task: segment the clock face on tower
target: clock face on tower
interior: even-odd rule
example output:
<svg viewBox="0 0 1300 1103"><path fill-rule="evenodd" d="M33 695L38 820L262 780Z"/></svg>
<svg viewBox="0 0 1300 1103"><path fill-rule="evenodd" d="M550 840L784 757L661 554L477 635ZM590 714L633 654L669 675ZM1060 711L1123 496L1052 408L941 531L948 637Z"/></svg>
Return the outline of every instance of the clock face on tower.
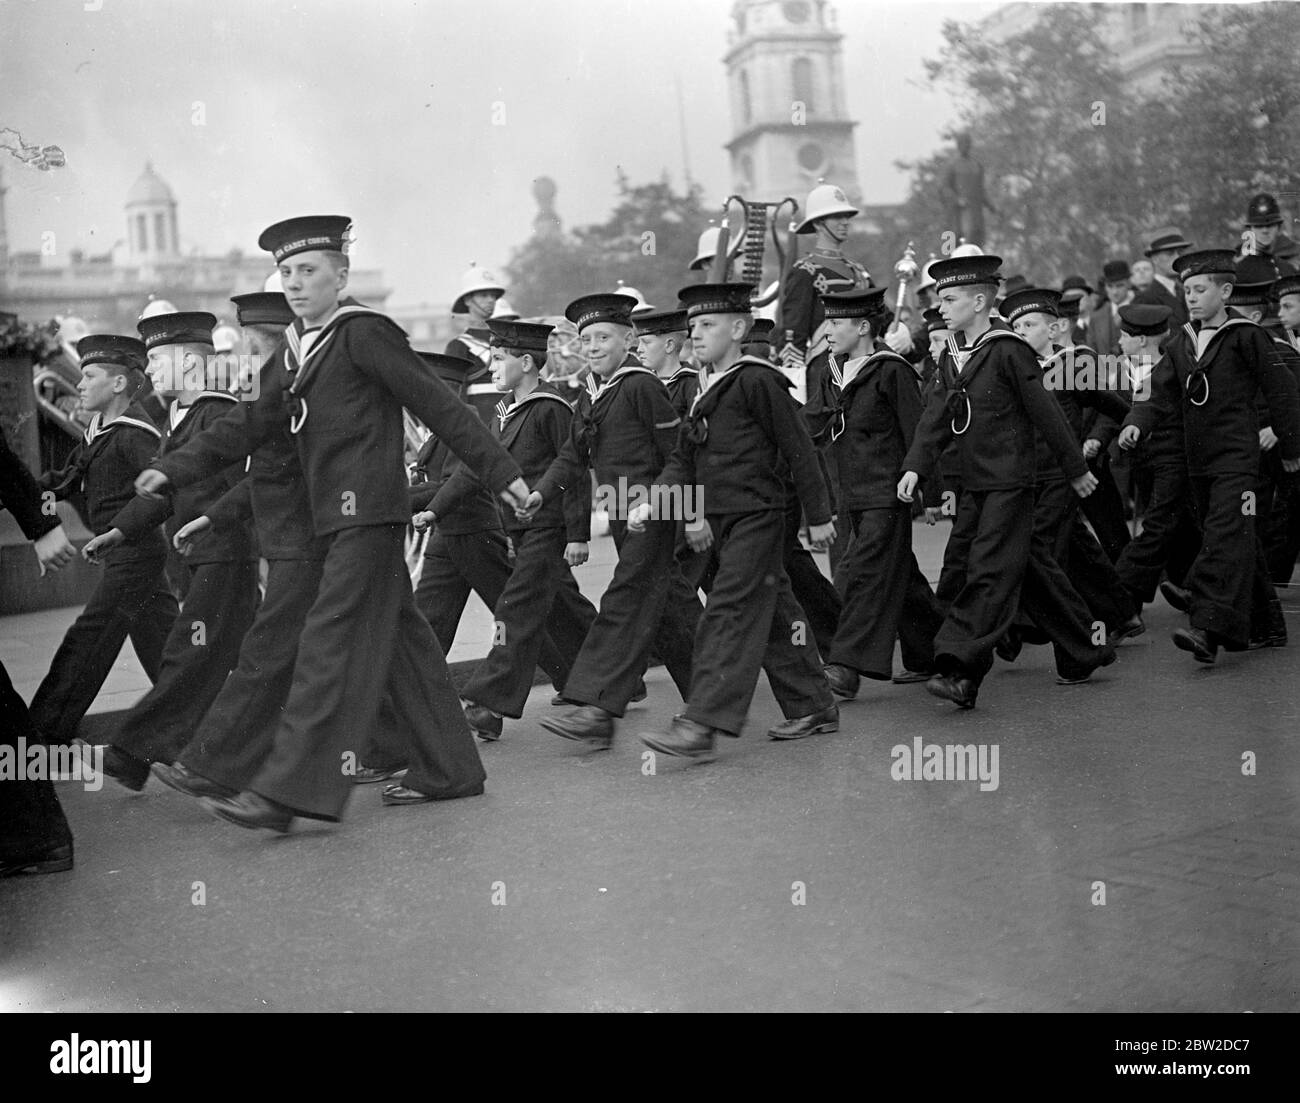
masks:
<svg viewBox="0 0 1300 1103"><path fill-rule="evenodd" d="M805 0L788 0L782 6L784 15L788 22L795 24L800 24L806 22L811 14L809 3Z"/></svg>

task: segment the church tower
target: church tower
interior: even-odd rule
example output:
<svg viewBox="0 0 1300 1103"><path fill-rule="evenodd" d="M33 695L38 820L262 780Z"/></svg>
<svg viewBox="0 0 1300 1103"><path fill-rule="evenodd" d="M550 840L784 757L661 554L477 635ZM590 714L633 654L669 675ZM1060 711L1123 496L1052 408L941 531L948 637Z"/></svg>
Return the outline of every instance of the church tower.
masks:
<svg viewBox="0 0 1300 1103"><path fill-rule="evenodd" d="M177 203L169 186L154 170L152 164L147 162L143 173L130 190L125 205L127 228L128 256L132 262L156 262L180 258L180 252L177 228Z"/></svg>
<svg viewBox="0 0 1300 1103"><path fill-rule="evenodd" d="M790 194L802 204L808 191L821 179L840 186L854 202L860 201L853 128L857 125L846 116L840 34L835 27L834 11L825 0L735 0L726 62L734 137L725 145L730 154L732 185L737 193L751 200L774 201Z"/></svg>

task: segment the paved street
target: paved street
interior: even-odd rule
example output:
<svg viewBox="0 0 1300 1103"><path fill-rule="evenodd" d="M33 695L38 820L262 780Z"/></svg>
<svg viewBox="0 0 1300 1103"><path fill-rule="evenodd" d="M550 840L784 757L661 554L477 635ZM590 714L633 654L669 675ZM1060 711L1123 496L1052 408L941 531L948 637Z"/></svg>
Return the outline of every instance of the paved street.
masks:
<svg viewBox="0 0 1300 1103"><path fill-rule="evenodd" d="M208 818L195 803L153 782L137 796L108 781L99 793L65 782L59 790L77 839L74 873L0 882L0 1008L31 1010L1042 1010L1295 1010L1300 1007L1300 771L1296 695L1300 661L1300 588L1282 591L1294 642L1290 649L1222 657L1215 668L1199 668L1167 640L1180 618L1162 602L1148 610L1148 634L1122 647L1120 662L1083 687L1056 687L1048 648L1028 648L1014 667L998 662L973 713L961 713L917 687L866 683L857 701L843 705L840 733L782 745L764 736L780 715L762 681L744 735L707 766L658 757L651 774L636 732L664 727L680 703L663 669L648 674L649 700L629 713L613 751L590 755L538 728L551 687L536 687L523 721L508 721L503 741L482 748L489 779L485 796L441 805L383 809L377 785L359 788L344 825L306 824L285 838L243 831ZM996 781L894 779L895 749L917 740L998 751ZM0 619L3 658L28 698L72 611ZM118 708L145 684L129 653L96 709ZM589 594L601 591L613 548L605 538L579 576ZM918 550L933 581L947 530L917 527ZM487 629L478 610L452 659L481 655Z"/></svg>

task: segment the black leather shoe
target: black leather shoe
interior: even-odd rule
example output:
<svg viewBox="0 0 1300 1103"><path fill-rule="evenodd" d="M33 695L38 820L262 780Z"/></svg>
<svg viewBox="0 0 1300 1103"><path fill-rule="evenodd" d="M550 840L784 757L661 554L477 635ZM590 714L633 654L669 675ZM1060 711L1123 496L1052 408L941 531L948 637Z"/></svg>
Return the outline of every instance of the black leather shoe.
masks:
<svg viewBox="0 0 1300 1103"><path fill-rule="evenodd" d="M1018 630L1011 628L1007 633L995 646L995 653L1006 662L1015 662L1023 647L1023 641Z"/></svg>
<svg viewBox="0 0 1300 1103"><path fill-rule="evenodd" d="M823 670L832 691L838 696L847 699L852 699L856 697L860 684L860 677L857 671L841 664L829 663L824 666Z"/></svg>
<svg viewBox="0 0 1300 1103"><path fill-rule="evenodd" d="M780 740L800 739L816 734L839 731L839 712L836 704L827 708L806 716L785 720L770 729L768 733L770 738Z"/></svg>
<svg viewBox="0 0 1300 1103"><path fill-rule="evenodd" d="M1266 648L1287 646L1288 638L1286 632L1266 632L1258 636L1252 636L1248 644L1248 650L1257 650Z"/></svg>
<svg viewBox="0 0 1300 1103"><path fill-rule="evenodd" d="M245 791L230 797L203 798L201 802L206 809L225 821L250 829L265 829L287 834L294 817L292 810L251 791Z"/></svg>
<svg viewBox="0 0 1300 1103"><path fill-rule="evenodd" d="M501 737L503 726L502 717L496 714L487 708L467 701L464 706L464 713L466 720L474 734L485 741L498 741Z"/></svg>
<svg viewBox="0 0 1300 1103"><path fill-rule="evenodd" d="M106 743L103 747L102 766L103 774L112 778L128 789L134 791L142 791L150 775L150 764L111 745ZM83 741L73 740L88 751L91 747ZM87 757L87 762L93 765L93 757Z"/></svg>
<svg viewBox="0 0 1300 1103"><path fill-rule="evenodd" d="M646 700L648 694L647 689L643 680L639 680L636 688L630 699L630 703L638 703Z"/></svg>
<svg viewBox="0 0 1300 1103"><path fill-rule="evenodd" d="M237 790L226 786L188 770L179 762L170 765L156 761L150 768L154 777L164 784L177 791L192 797L223 797L236 795Z"/></svg>
<svg viewBox="0 0 1300 1103"><path fill-rule="evenodd" d="M905 668L894 674L891 680L892 683L901 685L908 684L915 684L928 681L933 675L935 671L913 671Z"/></svg>
<svg viewBox="0 0 1300 1103"><path fill-rule="evenodd" d="M1179 649L1190 652L1197 661L1207 664L1213 664L1216 660L1218 644L1210 641L1207 631L1194 628L1179 628L1172 633L1172 641Z"/></svg>
<svg viewBox="0 0 1300 1103"><path fill-rule="evenodd" d="M408 767L375 767L363 766L358 769L351 779L356 784L372 784L390 780L403 776L407 771Z"/></svg>
<svg viewBox="0 0 1300 1103"><path fill-rule="evenodd" d="M1187 613L1190 607L1190 590L1177 586L1166 579L1159 584L1159 591L1171 607L1180 612Z"/></svg>
<svg viewBox="0 0 1300 1103"><path fill-rule="evenodd" d="M643 735L642 740L646 745L659 752L674 756L693 758L703 761L715 756L715 729L689 720L682 716L675 716L668 733Z"/></svg>
<svg viewBox="0 0 1300 1103"><path fill-rule="evenodd" d="M936 696L950 701L963 709L970 709L975 706L979 684L967 676L935 674L926 683L927 691Z"/></svg>
<svg viewBox="0 0 1300 1103"><path fill-rule="evenodd" d="M615 717L607 711L596 706L582 705L558 718L541 720L541 727L566 739L587 743L595 749L607 749L611 746L615 729Z"/></svg>
<svg viewBox="0 0 1300 1103"><path fill-rule="evenodd" d="M22 874L42 874L66 871L73 869L73 844L69 843L55 846L23 858L0 858L0 878L15 876Z"/></svg>
<svg viewBox="0 0 1300 1103"><path fill-rule="evenodd" d="M1113 647L1126 640L1142 635L1146 630L1146 626L1140 615L1135 614L1132 618L1120 625L1108 636L1107 644Z"/></svg>
<svg viewBox="0 0 1300 1103"><path fill-rule="evenodd" d="M485 786L481 783L456 791L438 795L433 795L402 785L392 785L385 788L380 796L383 804L392 806L421 804L444 800L459 799L463 797L482 795Z"/></svg>
<svg viewBox="0 0 1300 1103"><path fill-rule="evenodd" d="M1103 650L1099 659L1094 665L1076 670L1067 670L1058 672L1056 679L1057 685L1077 685L1089 683L1095 670L1113 665L1118 659L1114 647L1108 643Z"/></svg>

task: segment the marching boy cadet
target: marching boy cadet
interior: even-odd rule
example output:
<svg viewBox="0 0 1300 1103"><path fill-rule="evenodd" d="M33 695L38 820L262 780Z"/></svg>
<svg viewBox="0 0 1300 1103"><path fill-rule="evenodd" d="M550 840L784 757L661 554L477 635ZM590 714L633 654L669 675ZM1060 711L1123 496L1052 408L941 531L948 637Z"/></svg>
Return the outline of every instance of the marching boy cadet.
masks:
<svg viewBox="0 0 1300 1103"><path fill-rule="evenodd" d="M1300 476L1290 474L1285 481L1285 491L1275 508L1272 540L1265 540L1271 575L1276 585L1289 585L1300 550ZM1272 332L1275 341L1284 342L1297 352L1300 351L1300 275L1282 276L1272 287L1269 299L1277 311Z"/></svg>
<svg viewBox="0 0 1300 1103"><path fill-rule="evenodd" d="M561 717L541 722L548 731L599 750L611 746L616 719L623 716L637 690L653 646L684 699L690 688L693 632L700 613L698 599L683 579L674 556L679 520L691 521L700 504L693 493L677 500L682 516L669 516L666 508L638 534L627 534L626 510L644 497L670 458L680 421L661 379L632 357L634 299L629 295L597 294L580 297L568 306L565 314L576 326L598 387L580 397L567 441L529 497L530 510L559 498L569 488L588 485L587 467L594 470L597 482L617 494L609 525L619 556L615 570L564 690L564 698L578 706Z"/></svg>
<svg viewBox="0 0 1300 1103"><path fill-rule="evenodd" d="M67 632L30 705L32 721L50 744L68 744L76 735L77 726L99 693L128 635L146 675L157 682L165 643L180 610L165 581L166 539L156 525L103 554L104 573L85 608ZM88 525L96 535L108 531L117 512L134 499L134 481L157 451L162 434L133 399L146 363L145 344L132 337L93 334L78 342L82 376L78 387L82 408L93 416L88 429L62 469L45 475L39 484L61 498L84 492Z"/></svg>
<svg viewBox="0 0 1300 1103"><path fill-rule="evenodd" d="M479 738L496 741L502 734L502 716L521 717L544 640L549 635L563 659L573 665L597 613L582 595L571 601L562 577L587 559L590 518L590 492L585 474L541 507L527 510L529 521L503 510L505 528L515 547L515 566L494 608L494 644L462 690L465 719ZM531 487L539 484L569 437L574 412L558 390L538 378L546 360L547 338L553 327L543 324L492 320L489 325L493 356L493 382L509 396L499 405L498 436ZM430 511L438 517L475 487L475 476L463 466L456 471L430 503ZM527 497L528 507L535 507L535 492Z"/></svg>
<svg viewBox="0 0 1300 1103"><path fill-rule="evenodd" d="M1119 580L1139 608L1153 601L1163 573L1169 577L1163 588L1175 601L1201 542L1190 505L1181 411L1175 407L1167 417L1161 418L1136 451L1135 464L1150 471L1150 491L1140 530L1124 548L1116 565ZM1175 313L1168 306L1136 303L1120 307L1121 349L1138 392L1145 394Z"/></svg>
<svg viewBox="0 0 1300 1103"><path fill-rule="evenodd" d="M838 712L803 613L793 597L782 562L786 485L777 468L784 459L798 487L815 548L826 548L836 537L825 482L802 414L789 395L790 380L769 362L742 356L741 345L751 325L749 284L696 284L678 293L688 313L695 354L710 369L669 463L656 482L663 487L700 486L705 514L702 524L687 525L687 539L697 553L712 547L718 566L695 640L695 658L686 710L674 718L668 733L642 736L647 746L667 754L702 759L713 756L716 736L738 737L763 667L786 720L768 732L774 738L797 738L838 730ZM635 533L646 525L652 509L644 503L633 509L628 526Z"/></svg>
<svg viewBox="0 0 1300 1103"><path fill-rule="evenodd" d="M1089 618L1104 622L1113 644L1146 630L1137 613L1137 608L1120 584L1113 565L1079 515L1079 499L1070 489L1043 436L1037 440L1035 487L1035 528L1089 611ZM1032 347L1042 364L1044 383L1063 412L1075 438L1081 444L1085 461L1089 454L1088 442L1082 441L1085 412L1104 417L1117 427L1129 411L1129 403L1108 387L1108 379L1094 352L1085 346L1062 347L1053 340L1065 329L1059 316L1059 294L1051 289L1027 288L1005 297L998 310L1016 333ZM1013 629L1010 652L1002 656L1013 661L1018 647L1014 642L1017 632Z"/></svg>
<svg viewBox="0 0 1300 1103"><path fill-rule="evenodd" d="M253 619L257 598L257 570L247 525L228 525L197 546L186 559L189 582L180 616L174 622L164 648L162 665L155 686L132 708L102 756L104 772L131 790L141 790L148 779L151 761L172 762L190 739L236 663L242 641ZM137 324L149 354L149 371L156 389L171 401L168 426L158 456L163 457L179 449L240 404L208 368L216 354L211 340L216 317L201 311L150 316ZM168 535L173 538L244 477L247 455L240 452L202 479L159 502L135 497L114 516L109 529L83 547L83 555L91 561L120 544L140 539L166 518Z"/></svg>
<svg viewBox="0 0 1300 1103"><path fill-rule="evenodd" d="M638 355L643 366L656 374L668 390L670 402L680 418L684 418L699 388L699 372L690 366L682 364L680 357L688 341L686 314L681 310L651 312L637 315L634 319Z"/></svg>
<svg viewBox="0 0 1300 1103"><path fill-rule="evenodd" d="M283 422L251 452L248 476L177 533L177 542L199 544L233 525L252 522L260 554L268 561L265 591L255 618L240 647L238 662L192 737L171 764L156 760L151 768L156 779L194 797L232 796L251 781L270 753L282 710L290 692L301 632L319 585L326 542L314 534L310 503L294 439ZM261 365L262 379L274 386L275 358L281 355L285 331L296 318L283 292L260 292L233 297L238 319ZM207 434L192 442L185 457L161 462L167 471L195 469L210 456ZM252 415L252 403L243 402L226 417L244 424Z"/></svg>
<svg viewBox="0 0 1300 1103"><path fill-rule="evenodd" d="M954 335L938 366L938 375L907 456L897 490L900 501L912 502L922 472L931 472L944 448L956 438L960 486L957 513L945 553L944 572L953 597L935 640L935 674L926 685L930 692L965 708L974 707L980 684L990 668L995 644L1007 633L1022 602L1035 621L1052 634L1060 677L1079 680L1114 659L1114 651L1091 644L1084 608L1047 548L1035 546L1033 512L1036 432L1045 437L1075 492L1085 497L1096 485L1061 409L1044 388L1040 366L1032 349L1003 323L988 319L997 289L999 257L980 255L938 261L932 268L943 318Z"/></svg>
<svg viewBox="0 0 1300 1103"><path fill-rule="evenodd" d="M354 786L347 769L385 708L408 741L411 765L403 783L384 789L384 804L403 805L481 794L485 775L437 641L415 604L402 546L410 515L404 459L403 407L408 408L513 504L522 505L527 493L516 466L475 415L429 373L392 320L342 295L348 281L348 218L314 215L279 222L262 233L258 245L273 254L296 322L285 334L285 346L262 373L260 391L245 420L221 419L200 447L211 449L205 467L250 452L288 421L309 496L315 533L325 544L321 581L301 633L292 684L269 755L245 789L234 797L205 799L209 811L239 826L287 832L295 815L338 821ZM190 450L181 450L136 481L138 494L155 494L170 481L180 486L198 477Z"/></svg>
<svg viewBox="0 0 1300 1103"><path fill-rule="evenodd" d="M1285 472L1300 470L1300 400L1295 379L1263 330L1229 307L1235 273L1232 250L1202 250L1179 257L1175 267L1183 282L1191 321L1168 341L1164 355L1152 373L1150 399L1135 403L1120 435L1120 445L1128 450L1153 431L1160 419L1181 410L1189 478L1203 543L1185 582L1190 595L1189 626L1173 632L1173 643L1202 663L1214 663L1219 647L1242 650L1250 643L1252 598L1259 560L1253 499L1260 459L1258 392L1263 390Z"/></svg>
<svg viewBox="0 0 1300 1103"><path fill-rule="evenodd" d="M895 638L900 640L905 671L933 673L933 638L943 620L942 610L918 565L912 549L912 511L897 499L896 485L923 406L912 365L878 339L888 322L884 286L861 292L824 296L822 300L831 355L823 386L822 406L828 413L826 432L840 477L837 501L842 524L846 513L854 535L841 567L844 604L834 638L827 653L826 676L836 695L851 699L857 695L860 676L886 681L892 678Z"/></svg>

